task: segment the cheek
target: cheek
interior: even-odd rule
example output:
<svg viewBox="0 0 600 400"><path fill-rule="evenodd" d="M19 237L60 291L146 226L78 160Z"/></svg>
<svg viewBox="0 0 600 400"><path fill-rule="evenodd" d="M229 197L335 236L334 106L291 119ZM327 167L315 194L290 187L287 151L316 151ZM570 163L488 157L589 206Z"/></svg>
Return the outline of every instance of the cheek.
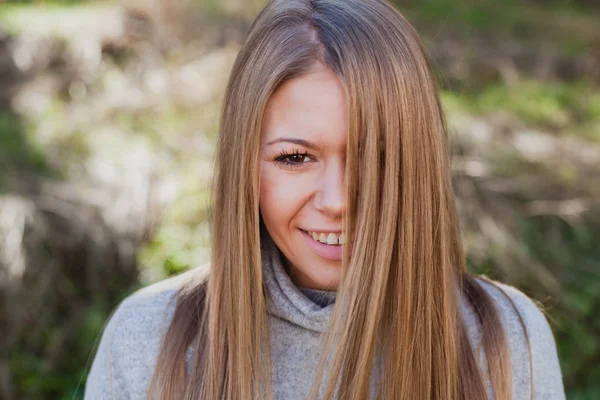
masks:
<svg viewBox="0 0 600 400"><path fill-rule="evenodd" d="M264 222L268 227L278 229L287 229L290 222L304 206L306 187L302 183L303 180L285 173L285 171L277 171L275 166L267 166L261 169L259 199L259 203Z"/></svg>

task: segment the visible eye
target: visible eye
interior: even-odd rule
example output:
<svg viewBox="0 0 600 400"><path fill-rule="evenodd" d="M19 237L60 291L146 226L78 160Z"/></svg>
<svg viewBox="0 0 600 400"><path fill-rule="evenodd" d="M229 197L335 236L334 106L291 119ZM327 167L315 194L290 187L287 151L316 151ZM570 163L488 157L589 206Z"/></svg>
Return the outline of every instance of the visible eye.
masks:
<svg viewBox="0 0 600 400"><path fill-rule="evenodd" d="M301 166L306 163L310 162L312 157L306 152L301 153L296 149L292 152L294 153L290 153L282 151L275 160L275 164L282 164L286 167L297 167Z"/></svg>

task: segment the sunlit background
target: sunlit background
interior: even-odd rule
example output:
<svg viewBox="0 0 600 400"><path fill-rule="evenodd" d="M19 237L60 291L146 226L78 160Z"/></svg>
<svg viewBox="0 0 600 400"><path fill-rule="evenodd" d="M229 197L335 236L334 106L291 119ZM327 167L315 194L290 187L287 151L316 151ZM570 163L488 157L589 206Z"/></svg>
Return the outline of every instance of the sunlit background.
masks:
<svg viewBox="0 0 600 400"><path fill-rule="evenodd" d="M232 63L262 0L201 1L151 0L99 2L71 1L5 1L0 4L0 399L80 399L97 340L109 312L131 291L209 260L210 253L207 219L208 189L222 96ZM596 0L397 0L397 4L418 30L434 62L441 86L453 144L455 184L471 269L516 286L542 303L554 330L569 400L600 399L600 7Z"/></svg>

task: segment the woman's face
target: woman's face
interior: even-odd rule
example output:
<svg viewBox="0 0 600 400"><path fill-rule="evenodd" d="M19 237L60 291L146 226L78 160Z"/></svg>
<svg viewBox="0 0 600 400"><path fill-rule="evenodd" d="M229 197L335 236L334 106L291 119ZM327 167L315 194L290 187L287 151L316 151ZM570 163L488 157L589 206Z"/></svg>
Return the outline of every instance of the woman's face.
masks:
<svg viewBox="0 0 600 400"><path fill-rule="evenodd" d="M277 90L268 103L263 125L260 154L260 209L263 220L270 235L285 257L284 263L294 284L303 287L334 290L338 286L341 273L341 242L345 243L345 235L342 231L342 216L345 209L344 178L347 131L347 114L344 90L338 78L333 72L319 64L319 69L310 74L288 81Z"/></svg>

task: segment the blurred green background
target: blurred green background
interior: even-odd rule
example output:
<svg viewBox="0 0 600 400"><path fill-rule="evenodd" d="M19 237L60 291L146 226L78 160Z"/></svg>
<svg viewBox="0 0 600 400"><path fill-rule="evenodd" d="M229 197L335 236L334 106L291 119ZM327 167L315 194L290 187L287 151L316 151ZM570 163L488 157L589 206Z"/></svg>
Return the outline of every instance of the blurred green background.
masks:
<svg viewBox="0 0 600 400"><path fill-rule="evenodd" d="M222 96L230 67L262 0L126 0L122 2L12 1L0 3L0 338L0 399L81 399L85 380L105 320L117 304L133 290L207 261L210 255L207 220L208 185ZM448 116L454 156L453 169L470 269L512 284L539 301L547 313L557 341L566 390L571 400L600 399L600 77L600 3L593 0L410 0L396 3L418 30L434 62Z"/></svg>

